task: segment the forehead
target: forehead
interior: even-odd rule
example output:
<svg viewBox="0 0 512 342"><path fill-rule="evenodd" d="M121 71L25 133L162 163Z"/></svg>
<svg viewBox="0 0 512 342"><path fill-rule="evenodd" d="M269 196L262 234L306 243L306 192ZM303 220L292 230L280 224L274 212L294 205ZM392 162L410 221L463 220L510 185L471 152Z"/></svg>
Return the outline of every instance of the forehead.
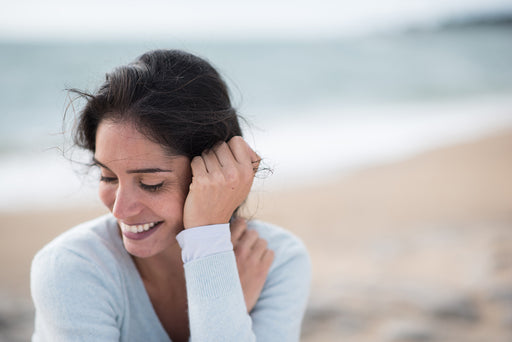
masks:
<svg viewBox="0 0 512 342"><path fill-rule="evenodd" d="M95 158L99 160L103 163L131 163L140 164L144 166L149 162L153 162L164 163L172 161L175 157L168 155L162 146L150 140L138 131L132 124L126 123L119 123L107 120L100 123L97 130L96 137L96 145Z"/></svg>

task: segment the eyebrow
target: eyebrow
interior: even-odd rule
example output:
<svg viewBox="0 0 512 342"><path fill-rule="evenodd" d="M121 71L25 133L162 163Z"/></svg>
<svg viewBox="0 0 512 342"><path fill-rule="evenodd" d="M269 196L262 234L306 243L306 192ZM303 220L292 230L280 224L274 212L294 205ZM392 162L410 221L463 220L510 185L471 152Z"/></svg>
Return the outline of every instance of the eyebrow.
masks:
<svg viewBox="0 0 512 342"><path fill-rule="evenodd" d="M169 170L158 168L144 168L142 169L138 169L128 170L125 172L129 174L142 173L152 173L169 172L173 172L173 170ZM94 157L93 158L93 162L94 164L111 171L109 167L100 162Z"/></svg>

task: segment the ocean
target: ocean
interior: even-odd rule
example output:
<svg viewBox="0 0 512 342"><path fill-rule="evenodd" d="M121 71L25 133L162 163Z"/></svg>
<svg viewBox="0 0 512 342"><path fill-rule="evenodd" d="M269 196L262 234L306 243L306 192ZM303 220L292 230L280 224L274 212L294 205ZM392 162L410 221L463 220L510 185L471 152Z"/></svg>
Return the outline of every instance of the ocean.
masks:
<svg viewBox="0 0 512 342"><path fill-rule="evenodd" d="M67 133L70 122L63 126L64 112L70 119L80 108L78 103L69 107L68 87L92 91L103 81L105 74L118 65L128 63L144 52L152 49L175 48L195 53L207 59L218 68L230 87L234 105L247 120L244 135L274 172L262 181L269 187L290 186L318 181L363 167L399 160L432 148L475 138L512 125L512 24L480 25L475 24L432 29L406 30L349 37L322 39L262 39L213 41L197 39L184 41L170 40L125 42L45 41L34 42L0 41L0 210L44 209L95 201L96 175L84 173L80 166L69 159L82 155L71 151Z"/></svg>

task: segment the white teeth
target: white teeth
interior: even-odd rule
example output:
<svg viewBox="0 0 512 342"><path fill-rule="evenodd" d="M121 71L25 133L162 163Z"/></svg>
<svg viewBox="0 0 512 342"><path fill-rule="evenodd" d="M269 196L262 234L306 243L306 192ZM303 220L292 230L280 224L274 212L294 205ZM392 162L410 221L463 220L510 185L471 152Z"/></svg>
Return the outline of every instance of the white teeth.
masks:
<svg viewBox="0 0 512 342"><path fill-rule="evenodd" d="M140 233L148 230L156 225L156 223L155 222L143 224L144 225L133 225L133 226L120 222L120 226L123 231L125 231L135 233Z"/></svg>

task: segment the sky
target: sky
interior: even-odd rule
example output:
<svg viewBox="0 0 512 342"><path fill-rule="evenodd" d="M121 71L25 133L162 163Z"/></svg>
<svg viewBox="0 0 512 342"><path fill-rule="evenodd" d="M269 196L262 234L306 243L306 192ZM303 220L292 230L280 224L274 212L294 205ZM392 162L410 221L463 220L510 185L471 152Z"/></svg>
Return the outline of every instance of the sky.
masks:
<svg viewBox="0 0 512 342"><path fill-rule="evenodd" d="M178 1L154 0L92 0L84 1L62 0L12 0L2 4L0 15L0 39L18 40L61 39L71 40L92 39L96 40L145 38L149 35L158 38L176 39L193 37L210 38L260 38L277 37L286 38L323 37L358 34L380 29L413 24L433 25L444 18L491 11L495 12L501 9L512 9L512 0L348 0L266 0L252 1L230 0L200 0Z"/></svg>

